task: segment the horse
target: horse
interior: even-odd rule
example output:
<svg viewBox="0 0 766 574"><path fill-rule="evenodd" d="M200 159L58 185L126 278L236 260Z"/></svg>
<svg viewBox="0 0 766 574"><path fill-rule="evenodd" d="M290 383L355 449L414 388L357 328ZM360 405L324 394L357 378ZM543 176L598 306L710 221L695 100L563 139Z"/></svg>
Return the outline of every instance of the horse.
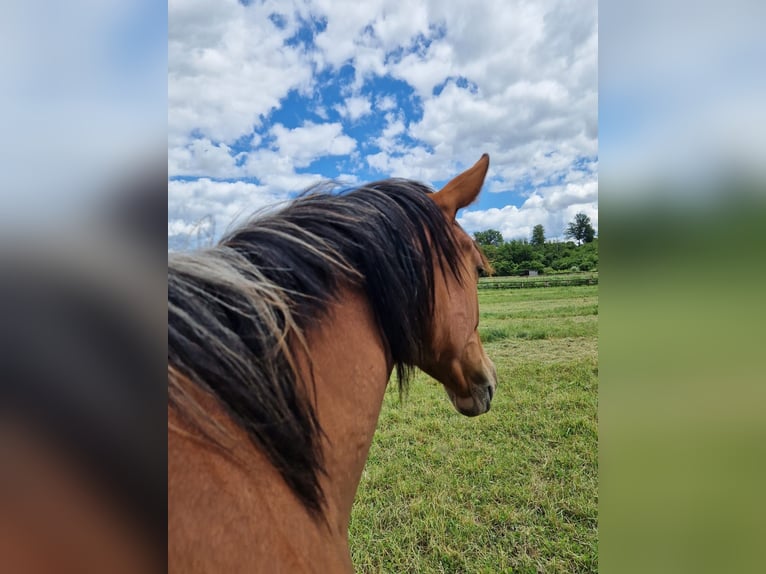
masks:
<svg viewBox="0 0 766 574"><path fill-rule="evenodd" d="M353 572L347 537L352 505L371 444L387 385L395 370L401 393L417 367L439 381L457 411L470 417L488 412L498 382L495 368L482 346L478 331L478 276L489 266L479 247L456 222L456 212L478 198L490 163L486 155L438 191L412 180L388 179L338 193L322 189L310 190L282 209L256 217L225 235L216 246L198 252L169 254L168 267L168 565L170 572L322 572Z"/></svg>

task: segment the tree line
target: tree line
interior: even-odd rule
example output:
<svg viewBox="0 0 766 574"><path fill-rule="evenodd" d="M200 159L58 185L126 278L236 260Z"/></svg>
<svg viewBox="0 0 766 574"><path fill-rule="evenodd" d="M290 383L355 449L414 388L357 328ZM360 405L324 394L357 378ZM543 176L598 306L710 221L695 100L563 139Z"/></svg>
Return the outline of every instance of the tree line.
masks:
<svg viewBox="0 0 766 574"><path fill-rule="evenodd" d="M598 269L598 238L588 216L579 212L565 230L565 237L572 240L564 242L546 240L544 226L539 224L533 228L530 239L505 241L499 230L491 229L474 233L474 238L481 247L493 267L495 276L525 275L530 271L547 274L570 271L592 271Z"/></svg>

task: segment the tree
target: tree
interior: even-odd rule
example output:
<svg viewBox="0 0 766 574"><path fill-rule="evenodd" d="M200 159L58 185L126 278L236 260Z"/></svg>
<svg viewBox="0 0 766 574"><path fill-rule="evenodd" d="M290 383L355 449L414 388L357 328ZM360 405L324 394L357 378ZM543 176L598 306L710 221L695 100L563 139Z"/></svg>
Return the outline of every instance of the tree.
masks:
<svg viewBox="0 0 766 574"><path fill-rule="evenodd" d="M498 230L492 229L487 229L489 230L475 232L474 237L477 243L482 246L499 246L504 243L502 235Z"/></svg>
<svg viewBox="0 0 766 574"><path fill-rule="evenodd" d="M580 244L593 242L595 235L595 231L591 224L590 219L587 215L581 212L576 214L574 220L568 224L565 234L566 237L575 239Z"/></svg>
<svg viewBox="0 0 766 574"><path fill-rule="evenodd" d="M544 245L545 241L544 227L540 224L534 226L530 243L534 246L540 247Z"/></svg>

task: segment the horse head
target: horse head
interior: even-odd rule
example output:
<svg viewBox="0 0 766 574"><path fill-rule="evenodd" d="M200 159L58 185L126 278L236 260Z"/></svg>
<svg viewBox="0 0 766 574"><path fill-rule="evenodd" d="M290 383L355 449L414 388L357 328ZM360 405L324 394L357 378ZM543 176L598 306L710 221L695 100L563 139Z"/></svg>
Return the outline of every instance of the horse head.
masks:
<svg viewBox="0 0 766 574"><path fill-rule="evenodd" d="M432 338L427 355L418 366L442 384L455 408L465 416L475 416L488 412L497 384L496 368L484 350L479 335L478 279L486 264L486 260L477 245L458 224L455 218L458 210L471 204L477 197L482 187L489 164L489 156L485 153L475 165L450 181L439 191L431 196L441 210L448 223L457 245L460 265L456 273L444 273L437 267L435 274L435 294Z"/></svg>

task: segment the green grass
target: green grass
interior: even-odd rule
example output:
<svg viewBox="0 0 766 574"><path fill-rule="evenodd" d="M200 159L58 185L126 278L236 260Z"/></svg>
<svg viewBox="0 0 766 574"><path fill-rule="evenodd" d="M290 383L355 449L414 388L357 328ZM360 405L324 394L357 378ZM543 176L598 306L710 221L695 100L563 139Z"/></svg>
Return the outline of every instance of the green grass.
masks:
<svg viewBox="0 0 766 574"><path fill-rule="evenodd" d="M597 286L480 292L481 332L485 347L498 369L499 387L490 413L470 420L454 411L440 384L420 373L402 403L394 383L389 387L353 511L350 534L352 556L357 572L479 573L593 572L597 571L597 332L598 310Z"/></svg>
<svg viewBox="0 0 766 574"><path fill-rule="evenodd" d="M583 279L594 278L598 279L598 271L580 271L576 272L568 271L557 271L552 273L545 273L531 277L527 275L493 275L490 277L483 277L479 280L483 282L508 281L544 281L547 279Z"/></svg>
<svg viewBox="0 0 766 574"><path fill-rule="evenodd" d="M552 274L541 274L537 276L518 276L514 275L508 276L498 276L482 277L480 280L481 283L503 282L524 282L537 281L556 280L579 279L593 278L598 279L599 275L597 271L589 271L587 272L556 272Z"/></svg>

